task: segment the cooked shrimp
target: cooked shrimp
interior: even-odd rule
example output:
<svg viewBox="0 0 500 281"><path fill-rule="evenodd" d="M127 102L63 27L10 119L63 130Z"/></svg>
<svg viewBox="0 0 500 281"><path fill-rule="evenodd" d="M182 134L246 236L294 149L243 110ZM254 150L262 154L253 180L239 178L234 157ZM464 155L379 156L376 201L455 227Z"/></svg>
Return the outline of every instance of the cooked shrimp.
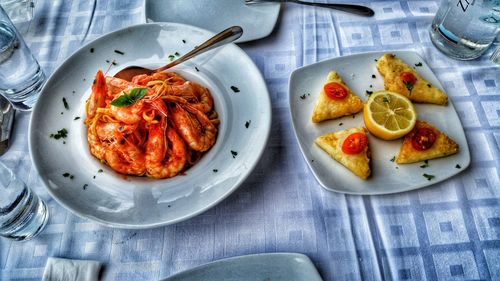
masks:
<svg viewBox="0 0 500 281"><path fill-rule="evenodd" d="M102 72L98 71L92 89L92 93L87 104L87 117L84 123L88 126L87 137L91 154L119 173L131 175L145 175L157 178L167 178L175 176L191 166L199 160L203 153L212 147L216 139L218 122L217 113L213 109L213 99L208 90L201 85L187 81L176 73L161 72L150 75L139 75L133 78L131 82L111 77L105 77ZM146 94L139 96L130 94L134 88L147 88ZM122 106L117 106L110 104L116 99L125 94L120 100Z"/></svg>
<svg viewBox="0 0 500 281"><path fill-rule="evenodd" d="M171 108L171 118L179 133L191 148L194 150L203 152L212 147L216 140L217 128L208 118L203 112L187 104L182 105L175 103Z"/></svg>
<svg viewBox="0 0 500 281"><path fill-rule="evenodd" d="M105 160L112 169L120 173L131 175L143 175L146 171L144 163L144 157L143 152L138 152L134 150L127 150L107 149L105 156ZM128 153L123 153L125 151Z"/></svg>
<svg viewBox="0 0 500 281"><path fill-rule="evenodd" d="M129 124L124 124L117 122L99 122L96 126L96 132L99 139L104 140L113 140L116 136L118 134L128 135L134 133L138 126L138 124L128 125Z"/></svg>
<svg viewBox="0 0 500 281"><path fill-rule="evenodd" d="M184 167L186 163L187 153L185 144L173 128L166 127L166 122L163 117L161 123L151 124L146 149L146 167L148 175L155 178L168 178L177 175Z"/></svg>
<svg viewBox="0 0 500 281"><path fill-rule="evenodd" d="M102 108L106 106L106 97L107 93L106 84L106 79L103 73L100 69L96 74L94 82L92 86L92 92L87 105L87 117L84 124L89 124L96 113L98 108Z"/></svg>
<svg viewBox="0 0 500 281"><path fill-rule="evenodd" d="M168 92L167 90L167 94L170 95L180 96L186 100L195 108L205 113L209 113L213 108L213 99L211 95L207 89L197 83L191 81L187 81L181 85L172 86Z"/></svg>
<svg viewBox="0 0 500 281"><path fill-rule="evenodd" d="M174 72L157 72L150 75L145 74L134 76L131 82L135 84L144 86L146 85L151 81L159 80L168 82L169 84L174 85L181 84L185 82L185 79L181 77L181 76Z"/></svg>

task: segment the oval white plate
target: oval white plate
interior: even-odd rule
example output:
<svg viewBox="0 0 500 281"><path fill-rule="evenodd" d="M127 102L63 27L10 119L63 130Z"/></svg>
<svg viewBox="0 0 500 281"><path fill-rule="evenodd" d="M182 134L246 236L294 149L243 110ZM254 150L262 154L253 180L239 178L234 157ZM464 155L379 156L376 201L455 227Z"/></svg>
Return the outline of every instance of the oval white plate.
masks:
<svg viewBox="0 0 500 281"><path fill-rule="evenodd" d="M65 61L48 80L32 113L29 131L29 145L32 160L49 192L58 202L78 215L94 220L108 226L124 228L148 228L161 226L185 220L210 208L229 195L244 181L256 164L264 149L269 135L271 120L271 108L269 95L264 81L258 69L247 55L234 44L227 45L202 55L172 69L188 79L196 81L208 87L214 97L215 105L221 122L215 146L193 167L187 170L186 174L169 179L157 180L144 177L124 176L113 171L90 155L86 138L86 127L82 124L85 117L85 102L90 94L90 89L95 73L98 69L106 70L113 60L117 65L111 67L108 75L112 75L127 65L138 65L151 67L160 66L169 61L168 56L176 53L183 54L213 35L208 31L187 25L171 23L153 23L133 26L105 35L81 48ZM49 136L64 128L68 130L68 138L57 140ZM69 109L64 108L63 97L68 101ZM240 91L235 93L230 86L236 86ZM72 175L64 178L64 172Z"/></svg>
<svg viewBox="0 0 500 281"><path fill-rule="evenodd" d="M243 0L157 0L146 0L145 9L145 16L147 21L160 22L177 22L205 28L213 32L217 33L231 26L238 25L242 27L244 31L243 35L235 42L239 43L263 38L269 35L273 30L278 18L280 9L280 3L265 3L250 5L245 5Z"/></svg>
<svg viewBox="0 0 500 281"><path fill-rule="evenodd" d="M402 140L384 141L369 134L371 156L372 176L367 180L362 180L334 160L313 142L319 136L334 131L364 126L362 112L355 115L322 122L318 124L312 123L311 118L313 107L329 71L336 70L346 83L364 102L367 98L366 91L376 91L384 89L383 79L377 70L374 61L384 54L383 52L364 53L330 59L297 69L291 75L289 86L289 99L292 121L296 136L302 152L312 172L320 184L326 189L339 192L353 194L366 194L370 195L402 192L428 186L444 180L464 170L470 163L470 154L463 128L451 100L447 106L442 106L427 104L414 104L419 118L432 123L458 143L460 147L459 153L444 158L429 160L429 166L422 169L424 162L398 165L390 160L398 154ZM423 59L416 52L406 51L397 51L393 53L411 66L422 63L416 70L431 83L442 90L442 85ZM435 179L429 180L423 176L424 173L434 175ZM374 73L376 78L371 78ZM457 163L461 168L456 168Z"/></svg>

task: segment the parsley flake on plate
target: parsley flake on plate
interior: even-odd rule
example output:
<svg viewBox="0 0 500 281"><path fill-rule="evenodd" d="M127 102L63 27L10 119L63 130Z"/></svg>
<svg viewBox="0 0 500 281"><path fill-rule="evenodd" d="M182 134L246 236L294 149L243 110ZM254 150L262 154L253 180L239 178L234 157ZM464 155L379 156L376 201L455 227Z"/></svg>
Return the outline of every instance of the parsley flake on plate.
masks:
<svg viewBox="0 0 500 281"><path fill-rule="evenodd" d="M236 86L232 86L230 87L233 92L236 93L240 92L239 88L236 87Z"/></svg>
<svg viewBox="0 0 500 281"><path fill-rule="evenodd" d="M424 173L423 176L429 181L435 178L435 176L433 175Z"/></svg>

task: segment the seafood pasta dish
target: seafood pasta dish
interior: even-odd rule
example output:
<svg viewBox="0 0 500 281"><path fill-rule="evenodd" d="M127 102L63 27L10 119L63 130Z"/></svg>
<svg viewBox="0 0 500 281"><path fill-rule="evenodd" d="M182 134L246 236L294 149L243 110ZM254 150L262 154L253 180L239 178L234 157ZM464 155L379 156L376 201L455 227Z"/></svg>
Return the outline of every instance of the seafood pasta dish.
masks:
<svg viewBox="0 0 500 281"><path fill-rule="evenodd" d="M99 69L92 86L92 93L86 104L86 117L84 123L87 127L87 139L91 154L120 174L162 178L168 178L176 176L195 164L215 143L219 121L217 113L214 109L212 97L208 89L197 83L186 80L175 72L160 72L149 75L144 74L136 76L130 82L117 78L106 76Z"/></svg>

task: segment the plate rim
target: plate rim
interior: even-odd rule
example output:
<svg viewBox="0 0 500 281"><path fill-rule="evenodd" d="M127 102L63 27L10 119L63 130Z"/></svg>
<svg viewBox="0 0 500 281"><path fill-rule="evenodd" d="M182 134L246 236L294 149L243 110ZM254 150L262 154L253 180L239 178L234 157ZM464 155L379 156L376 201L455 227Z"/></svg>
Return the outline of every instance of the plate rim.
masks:
<svg viewBox="0 0 500 281"><path fill-rule="evenodd" d="M262 122L263 126L263 139L262 146L254 162L247 166L250 168L241 174L243 175L224 193L220 197L209 204L187 214L168 221L146 224L132 224L112 222L99 218L90 214L81 213L58 197L55 193L49 186L47 180L40 171L34 155L35 145L33 142L35 132L33 128L34 118L41 109L36 103L30 116L28 128L28 145L29 155L34 168L42 182L45 189L53 199L67 210L81 218L88 219L98 223L107 227L122 229L150 229L175 224L197 216L212 208L220 203L239 188L251 174L261 159L269 140L272 121L272 107L271 100L268 88L262 73L248 54L244 50L234 43L229 43L232 45L250 62L248 66L254 69L257 76L266 92L264 96L267 106L263 107L268 113L268 118ZM47 85L51 84L56 74L62 71L76 54L103 39L107 37L112 36L124 31L139 28L146 26L158 26L160 27L173 25L197 30L209 35L216 35L211 31L187 24L172 22L153 22L151 23L142 23L128 26L103 34L81 46L77 49L60 63L45 82L41 90L42 95L46 90Z"/></svg>
<svg viewBox="0 0 500 281"><path fill-rule="evenodd" d="M295 139L300 150L303 158L314 177L321 187L328 191L352 195L368 195L373 196L395 194L412 191L423 188L430 187L449 179L465 171L470 166L471 162L470 148L468 142L462 122L455 108L451 99L448 100L449 106L450 104L458 117L458 121L464 137L466 148L466 161L461 169L457 169L456 173L453 173L446 177L440 178L428 184L423 184L412 186L409 188L399 190L387 191L374 190L374 192L351 191L341 190L329 187L327 185L318 175L306 157L306 155L300 141L292 110L292 79L300 72L316 66L323 63L332 62L340 58L345 58L377 54L382 55L388 53L401 54L405 53L414 55L427 64L433 75L438 81L441 88L443 88L441 81L437 77L434 72L418 52L406 49L408 50L373 51L363 52L330 58L328 58L306 65L297 68L291 72L289 77L288 92L289 103L288 109L294 133Z"/></svg>
<svg viewBox="0 0 500 281"><path fill-rule="evenodd" d="M262 39L268 37L275 29L279 19L283 5L283 3L270 3L273 4L277 4L278 8L275 16L273 16L274 20L273 21L272 27L267 32L263 33L263 35L255 37L247 38L246 37L245 39L244 32L242 37L234 41L238 44L241 43L245 43L253 41ZM141 14L143 23L148 23L148 17L147 8L148 2L152 1L150 0L143 0L142 3L143 3L142 8L143 6L142 15ZM160 23L165 22L163 21L152 21L155 23ZM232 0L235 1L242 1L240 0ZM211 31L209 32L216 33L212 31ZM208 29L205 30L209 31Z"/></svg>

